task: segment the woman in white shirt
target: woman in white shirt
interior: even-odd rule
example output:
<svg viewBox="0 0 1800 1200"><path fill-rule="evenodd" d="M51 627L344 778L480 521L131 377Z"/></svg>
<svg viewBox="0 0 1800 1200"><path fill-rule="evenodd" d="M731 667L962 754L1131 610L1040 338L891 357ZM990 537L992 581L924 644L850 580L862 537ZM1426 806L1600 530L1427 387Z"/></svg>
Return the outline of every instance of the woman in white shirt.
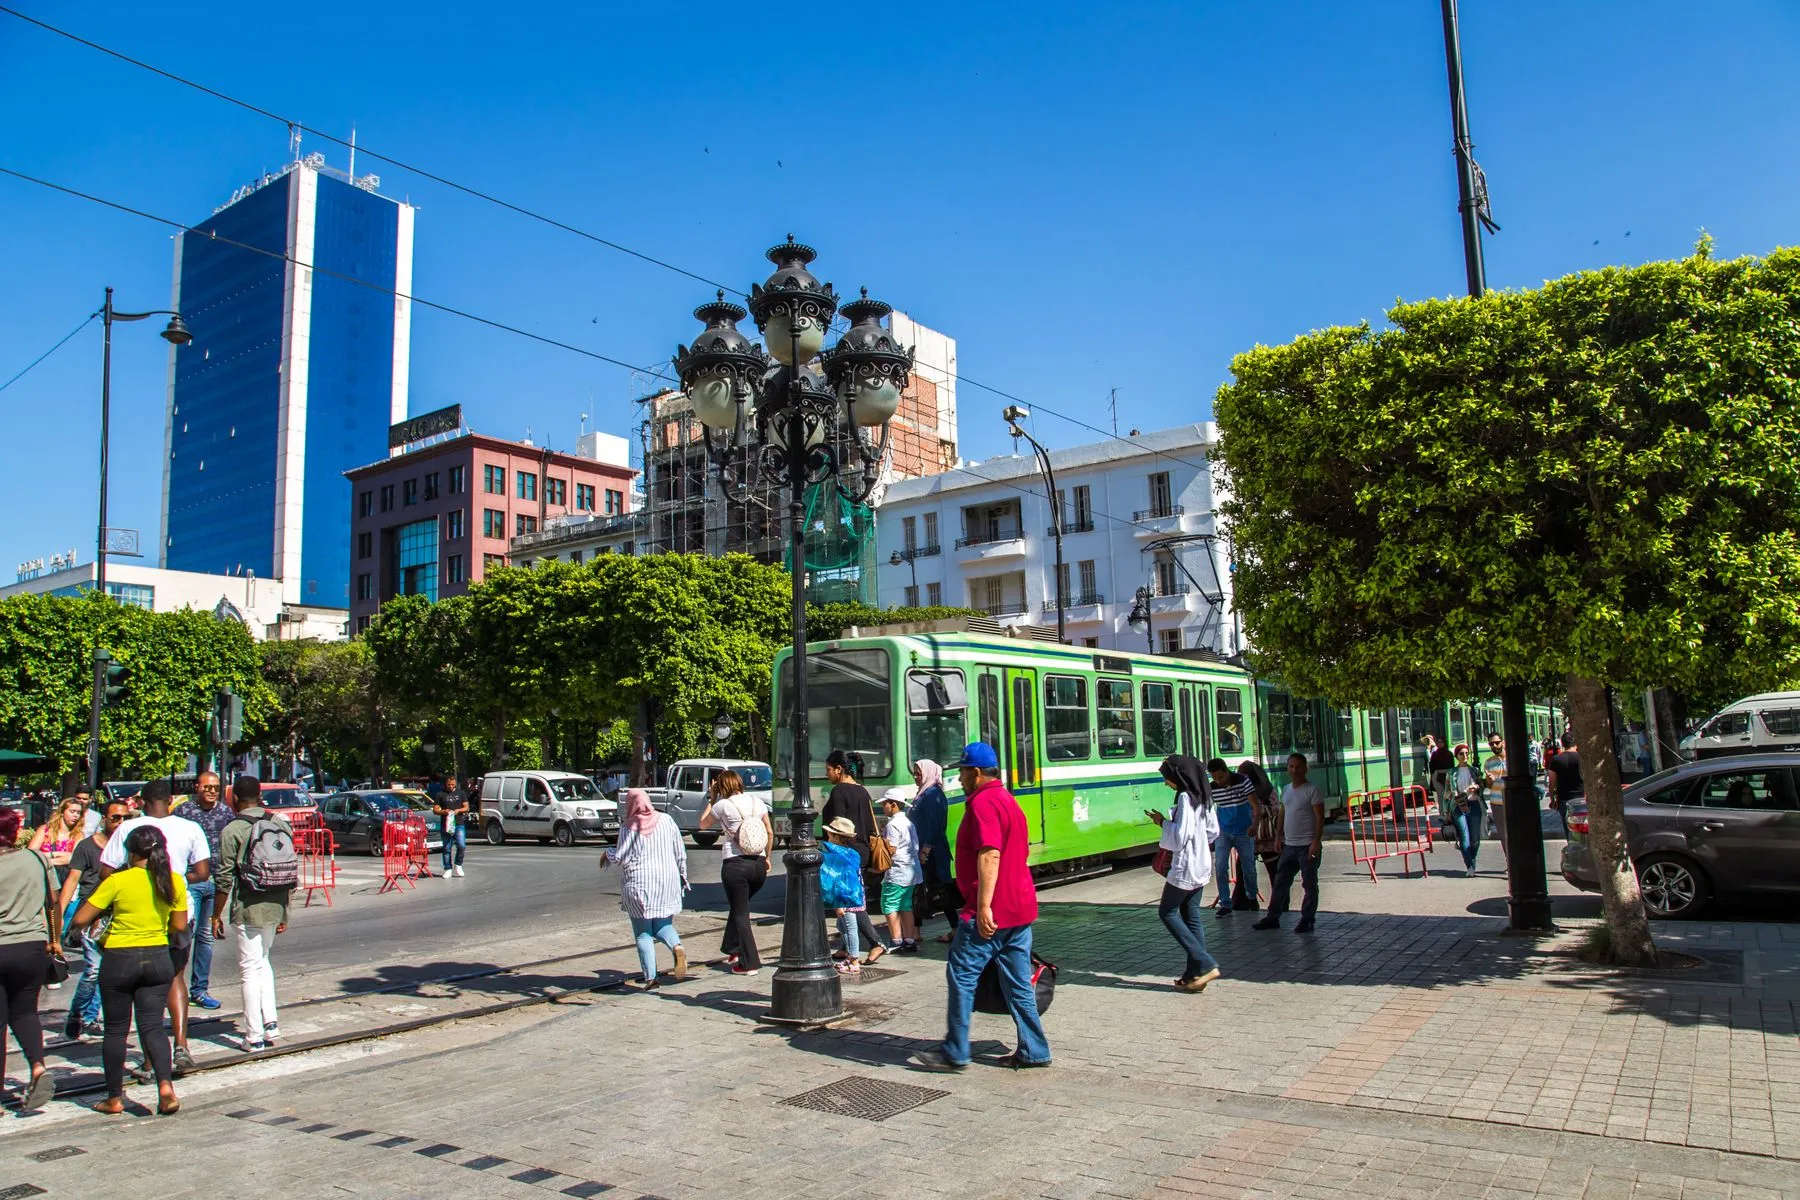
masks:
<svg viewBox="0 0 1800 1200"><path fill-rule="evenodd" d="M913 910L914 889L923 879L920 862L918 833L907 812L908 798L899 789L889 789L882 798L883 811L888 818L882 834L890 850L891 865L884 875L880 893L879 908L886 919L890 936L898 953L918 953L917 929Z"/></svg>
<svg viewBox="0 0 1800 1200"><path fill-rule="evenodd" d="M669 947L674 959L673 977L678 981L686 978L686 956L672 919L682 911L682 896L689 887L684 839L681 830L668 815L656 811L645 790L629 789L624 793L625 807L618 844L601 855L602 869L615 862L622 871L621 907L630 918L642 969L642 986L647 990L658 987L655 944L659 940Z"/></svg>
<svg viewBox="0 0 1800 1200"><path fill-rule="evenodd" d="M721 884L728 900L729 913L721 944L724 963L736 975L757 975L761 965L750 915L750 901L768 879L773 833L769 810L762 800L744 792L740 774L728 769L716 773L709 788L709 801L698 822L701 831L719 827L722 832Z"/></svg>
<svg viewBox="0 0 1800 1200"><path fill-rule="evenodd" d="M1159 905L1159 916L1186 954L1186 971L1172 983L1179 990L1197 994L1221 974L1217 961L1206 951L1201 900L1204 887L1213 879L1212 841L1218 836L1218 820L1212 809L1204 765L1193 756L1177 755L1165 758L1159 770L1165 782L1177 795L1168 817L1153 809L1145 814L1163 830L1158 848L1169 852L1170 860Z"/></svg>

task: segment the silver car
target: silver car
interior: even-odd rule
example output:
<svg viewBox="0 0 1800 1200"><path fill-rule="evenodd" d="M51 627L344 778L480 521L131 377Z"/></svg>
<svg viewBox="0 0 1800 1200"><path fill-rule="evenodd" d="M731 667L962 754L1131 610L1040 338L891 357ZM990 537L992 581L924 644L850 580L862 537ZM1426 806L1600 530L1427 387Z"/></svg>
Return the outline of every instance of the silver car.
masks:
<svg viewBox="0 0 1800 1200"><path fill-rule="evenodd" d="M1800 753L1778 752L1703 759L1654 774L1626 789L1624 800L1626 835L1648 911L1654 916L1672 918L1697 916L1715 896L1800 895ZM1570 837L1562 852L1561 869L1565 881L1582 890L1598 891L1598 878L1588 849L1589 825L1585 801L1577 801L1570 810Z"/></svg>

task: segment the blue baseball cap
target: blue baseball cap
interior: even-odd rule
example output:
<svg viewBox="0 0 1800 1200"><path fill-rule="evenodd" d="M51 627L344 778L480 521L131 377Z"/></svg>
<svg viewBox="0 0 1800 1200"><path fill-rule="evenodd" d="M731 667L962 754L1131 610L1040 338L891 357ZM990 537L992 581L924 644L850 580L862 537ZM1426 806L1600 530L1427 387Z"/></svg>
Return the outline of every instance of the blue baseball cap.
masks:
<svg viewBox="0 0 1800 1200"><path fill-rule="evenodd" d="M966 745L961 759L955 766L960 767L969 767L984 770L997 770L999 766L996 751L984 742L977 742Z"/></svg>

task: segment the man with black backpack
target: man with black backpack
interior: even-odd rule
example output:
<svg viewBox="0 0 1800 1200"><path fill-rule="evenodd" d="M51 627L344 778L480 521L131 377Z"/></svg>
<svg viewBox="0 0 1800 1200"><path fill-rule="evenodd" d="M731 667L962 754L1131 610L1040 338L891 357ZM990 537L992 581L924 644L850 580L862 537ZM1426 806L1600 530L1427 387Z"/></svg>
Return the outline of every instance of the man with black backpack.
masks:
<svg viewBox="0 0 1800 1200"><path fill-rule="evenodd" d="M214 938L223 938L228 919L236 933L245 1022L244 1048L254 1053L272 1046L278 1036L276 994L272 957L274 938L286 930L290 896L299 879L299 866L290 826L260 805L260 781L252 776L240 776L233 785L233 803L237 816L220 834L220 855L214 875L218 888L213 920Z"/></svg>

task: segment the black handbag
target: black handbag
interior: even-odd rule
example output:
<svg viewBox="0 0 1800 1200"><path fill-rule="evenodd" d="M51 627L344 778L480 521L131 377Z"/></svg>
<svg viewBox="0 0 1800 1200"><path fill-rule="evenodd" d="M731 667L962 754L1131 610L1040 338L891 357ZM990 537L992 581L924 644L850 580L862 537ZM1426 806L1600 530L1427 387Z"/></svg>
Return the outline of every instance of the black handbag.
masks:
<svg viewBox="0 0 1800 1200"><path fill-rule="evenodd" d="M1008 1014L1009 1010L1001 985L997 960L991 960L979 978L975 991L973 1008L979 1012L998 1015ZM1046 1012L1053 1000L1058 967L1044 960L1034 951L1031 955L1033 983L1039 1014Z"/></svg>

